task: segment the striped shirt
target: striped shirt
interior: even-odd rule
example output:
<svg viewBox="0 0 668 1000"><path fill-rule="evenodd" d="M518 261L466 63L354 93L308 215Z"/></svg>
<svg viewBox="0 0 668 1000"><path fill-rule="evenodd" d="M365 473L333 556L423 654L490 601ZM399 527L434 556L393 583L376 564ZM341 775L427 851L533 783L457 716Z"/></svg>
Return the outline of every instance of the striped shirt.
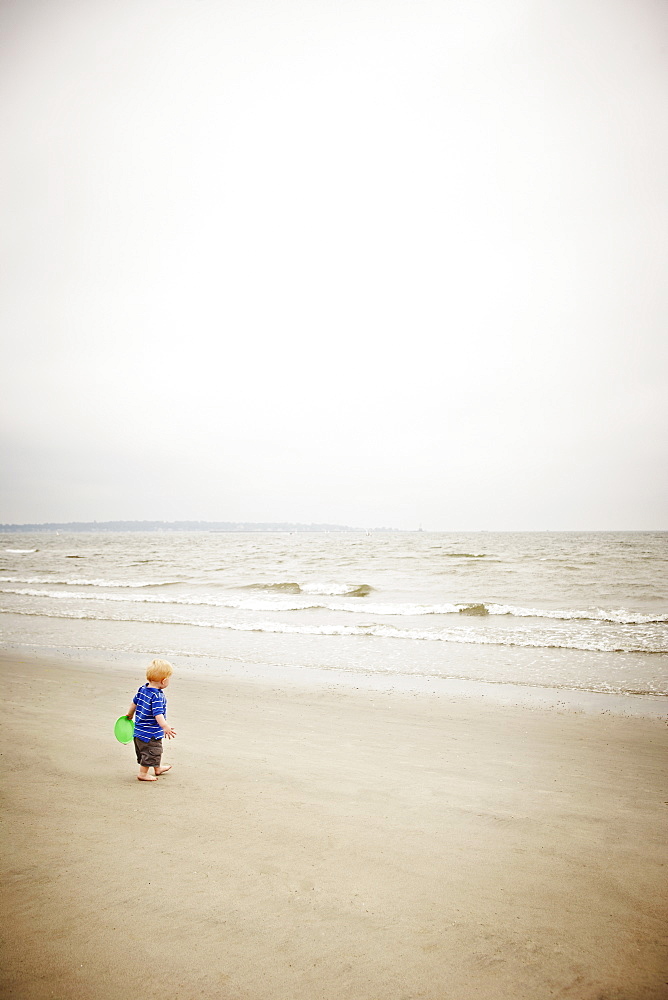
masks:
<svg viewBox="0 0 668 1000"><path fill-rule="evenodd" d="M155 720L155 716L160 715L166 716L166 710L167 702L166 697L162 690L150 687L148 683L140 687L132 702L137 706L134 721L135 726L134 736L145 741L152 739L162 739L164 735L163 730Z"/></svg>

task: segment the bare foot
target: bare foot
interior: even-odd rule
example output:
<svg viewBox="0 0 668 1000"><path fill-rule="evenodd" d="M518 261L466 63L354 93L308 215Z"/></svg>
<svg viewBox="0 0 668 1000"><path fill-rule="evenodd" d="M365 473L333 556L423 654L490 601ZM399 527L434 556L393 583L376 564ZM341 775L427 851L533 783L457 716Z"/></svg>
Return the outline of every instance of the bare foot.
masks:
<svg viewBox="0 0 668 1000"><path fill-rule="evenodd" d="M172 766L171 764L160 767L154 769L156 775L161 775L165 773L170 770L171 770Z"/></svg>
<svg viewBox="0 0 668 1000"><path fill-rule="evenodd" d="M158 780L155 777L147 775L146 776L138 775L136 780L145 781L150 781L152 782Z"/></svg>

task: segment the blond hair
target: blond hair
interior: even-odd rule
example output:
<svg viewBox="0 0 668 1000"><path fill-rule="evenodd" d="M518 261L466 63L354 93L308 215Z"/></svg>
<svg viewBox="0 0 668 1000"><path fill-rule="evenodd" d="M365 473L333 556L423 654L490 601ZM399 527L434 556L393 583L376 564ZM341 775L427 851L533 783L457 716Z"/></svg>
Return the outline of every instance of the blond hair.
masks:
<svg viewBox="0 0 668 1000"><path fill-rule="evenodd" d="M150 681L161 681L172 675L173 671L171 664L164 660L158 659L154 659L149 665L146 672L146 678Z"/></svg>

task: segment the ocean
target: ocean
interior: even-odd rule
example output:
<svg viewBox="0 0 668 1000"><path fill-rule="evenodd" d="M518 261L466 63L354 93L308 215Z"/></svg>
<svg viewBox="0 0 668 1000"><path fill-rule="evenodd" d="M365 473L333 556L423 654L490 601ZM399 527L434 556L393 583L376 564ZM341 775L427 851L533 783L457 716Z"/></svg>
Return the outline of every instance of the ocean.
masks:
<svg viewBox="0 0 668 1000"><path fill-rule="evenodd" d="M292 667L350 675L447 679L472 684L525 686L552 691L597 692L639 698L668 697L668 532L610 533L255 532L167 532L3 534L0 538L0 641L4 646L117 652L201 659L212 670L217 660L270 672Z"/></svg>

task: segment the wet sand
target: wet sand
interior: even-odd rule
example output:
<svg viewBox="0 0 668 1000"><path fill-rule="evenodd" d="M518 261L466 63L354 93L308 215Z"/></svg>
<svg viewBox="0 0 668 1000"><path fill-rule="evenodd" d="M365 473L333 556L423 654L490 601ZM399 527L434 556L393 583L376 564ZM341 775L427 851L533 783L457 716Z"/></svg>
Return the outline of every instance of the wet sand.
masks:
<svg viewBox="0 0 668 1000"><path fill-rule="evenodd" d="M0 656L3 695L2 922L2 997L14 1000L92 1000L230 998L236 1000L541 1000L550 996L585 1000L656 1000L668 996L666 838L666 726L659 720L498 705L468 699L176 674L168 692L170 721L179 734L164 753L174 769L155 783L138 783L132 747L116 743L111 730L142 679L141 672L6 652Z"/></svg>

